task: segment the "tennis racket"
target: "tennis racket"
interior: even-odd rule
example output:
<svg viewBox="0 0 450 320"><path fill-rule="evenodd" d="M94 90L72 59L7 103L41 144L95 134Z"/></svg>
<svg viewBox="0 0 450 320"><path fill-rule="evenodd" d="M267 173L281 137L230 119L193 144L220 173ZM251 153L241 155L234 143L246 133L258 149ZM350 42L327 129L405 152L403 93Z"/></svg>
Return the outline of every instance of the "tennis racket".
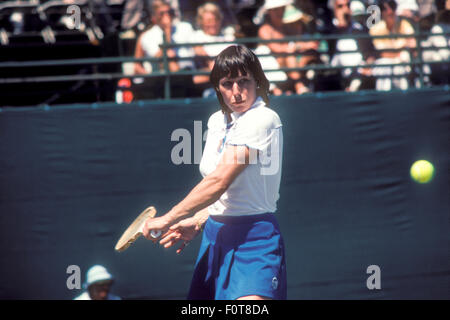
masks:
<svg viewBox="0 0 450 320"><path fill-rule="evenodd" d="M149 218L153 218L156 214L156 209L152 206L150 206L141 213L139 215L129 226L122 235L115 246L115 250L121 252L125 250L133 243L143 234L143 230L145 223ZM157 239L161 235L161 231L157 231L151 230L150 234L152 238Z"/></svg>

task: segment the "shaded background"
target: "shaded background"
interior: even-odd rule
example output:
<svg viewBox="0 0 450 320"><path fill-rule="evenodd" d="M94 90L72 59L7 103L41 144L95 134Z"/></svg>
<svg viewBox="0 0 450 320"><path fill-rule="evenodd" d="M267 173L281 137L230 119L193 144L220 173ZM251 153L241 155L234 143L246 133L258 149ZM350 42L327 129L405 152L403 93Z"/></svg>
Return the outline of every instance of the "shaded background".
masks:
<svg viewBox="0 0 450 320"><path fill-rule="evenodd" d="M448 88L421 91L347 94L335 93L271 98L272 106L283 120L284 140L283 175L277 216L286 242L289 299L450 299L450 97ZM174 129L185 128L194 136L194 121L202 121L204 131L209 115L219 108L215 100L194 99L142 102L128 105L102 104L10 109L0 109L0 293L2 299L71 299L80 294L82 290L69 290L66 286L68 265L80 265L83 283L87 269L94 264L104 265L118 278L112 292L126 299L184 299L187 293L200 240L196 239L181 255L175 255L175 249L164 250L141 238L124 253L114 252L114 246L123 231L139 212L153 204L161 215L183 197L201 178L196 164L174 165L170 157L172 148L179 142L169 139ZM410 166L418 159L427 159L435 165L436 175L430 183L423 185L413 182L409 175ZM381 270L381 290L367 290L368 265L378 265Z"/></svg>

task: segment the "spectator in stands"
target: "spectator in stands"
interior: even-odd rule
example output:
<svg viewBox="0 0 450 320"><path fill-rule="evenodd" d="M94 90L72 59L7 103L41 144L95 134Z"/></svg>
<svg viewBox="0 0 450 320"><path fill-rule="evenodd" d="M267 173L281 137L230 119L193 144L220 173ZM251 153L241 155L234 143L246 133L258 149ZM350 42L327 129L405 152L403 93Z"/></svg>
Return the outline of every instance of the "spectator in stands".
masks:
<svg viewBox="0 0 450 320"><path fill-rule="evenodd" d="M435 22L430 31L432 34L426 40L422 42L423 54L423 60L429 62L448 61L450 58L450 0L441 0L436 1L437 13L435 17ZM443 62L443 63L424 65L430 69L431 84L436 85L450 84L450 62ZM442 35L442 33L446 33L446 35Z"/></svg>
<svg viewBox="0 0 450 320"><path fill-rule="evenodd" d="M387 50L380 52L380 58L376 60L375 64L388 64L409 63L416 47L416 42L413 36L403 38L376 38L372 40L376 50ZM392 0L383 0L380 2L381 16L382 20L369 29L372 36L379 36L396 34L407 35L414 34L414 28L407 20L399 18L396 13L397 5L396 1ZM401 65L397 66L382 66L373 68L373 73L376 78L376 90L389 90L396 88L404 90L409 87L408 75L411 70L410 66Z"/></svg>
<svg viewBox="0 0 450 320"><path fill-rule="evenodd" d="M362 38L354 39L348 38L329 40L330 64L333 66L362 66L366 64L370 64L374 62L376 58L375 50L371 41L369 38ZM338 35L368 35L367 30L363 25L353 20L350 0L328 0L328 8L333 11L334 17L332 20L332 28L331 33ZM365 88L370 87L370 70L363 68L356 69L354 68L344 68L341 72L341 88L350 91L354 91ZM365 4L359 3L360 6ZM352 52L344 52L346 51L354 51Z"/></svg>
<svg viewBox="0 0 450 320"><path fill-rule="evenodd" d="M433 1L427 0L416 0L418 7L419 27L422 32L429 32L435 21L436 16L437 12L437 8L440 2L445 3L446 0L437 0Z"/></svg>
<svg viewBox="0 0 450 320"><path fill-rule="evenodd" d="M93 265L88 271L86 276L87 278L86 282L83 287L87 290L73 300L120 300L121 298L117 296L110 293L110 291L114 281L113 277L104 266L98 265Z"/></svg>
<svg viewBox="0 0 450 320"><path fill-rule="evenodd" d="M125 31L135 31L143 30L149 21L146 21L151 10L150 9L153 0L124 0L123 10L123 14L121 18L120 28ZM176 17L181 17L178 0L171 0L167 1L174 10Z"/></svg>
<svg viewBox="0 0 450 320"><path fill-rule="evenodd" d="M262 40L282 39L287 36L285 25L283 22L283 17L287 6L292 4L292 0L266 0L263 7L265 11L264 21L258 31L258 35ZM296 52L296 46L291 43L285 42L273 42L271 43L266 43L273 55L275 56L280 67L285 68L296 68L297 66L295 54ZM301 74L297 71L287 71L288 79L281 90L286 93L295 92L299 94L309 91L301 79Z"/></svg>
<svg viewBox="0 0 450 320"><path fill-rule="evenodd" d="M236 25L236 20L235 13L232 7L241 0L232 0L234 1L226 0L179 0L179 6L180 10L183 14L183 19L189 22L193 25L196 24L197 16L197 12L198 8L208 2L212 2L219 7L222 14L222 19L223 25Z"/></svg>
<svg viewBox="0 0 450 320"><path fill-rule="evenodd" d="M418 3L414 0L396 0L397 4L397 7L396 12L397 16L402 18L408 21L412 26L415 30L418 30L420 16Z"/></svg>
<svg viewBox="0 0 450 320"><path fill-rule="evenodd" d="M194 31L190 40L195 43L200 43L232 41L235 39L234 34L234 30L231 26L224 28L223 21L223 14L219 6L210 2L208 2L198 7L197 11L196 22L198 29ZM196 69L210 72L212 69L215 57L230 44L211 44L209 45L194 46L195 58L195 65ZM204 89L211 87L210 83L209 74L207 75L197 75L193 77L193 82Z"/></svg>
<svg viewBox="0 0 450 320"><path fill-rule="evenodd" d="M169 43L184 43L188 42L193 32L192 26L186 22L174 20L174 12L169 3L163 0L153 0L151 8L151 20L153 25L151 28L140 35L137 41L135 52L135 58L152 57L150 58L161 59L160 61L154 61L149 65L144 66L142 63L135 63L135 74L144 74L164 70L163 57L163 49L161 46L164 42ZM168 69L172 72L176 72L185 69L193 69L194 65L192 60L183 58L193 58L193 50L189 47L175 47L166 49L168 60ZM172 84L173 97L186 97L191 96L193 86L192 77L175 76L171 78ZM148 85L152 87L152 93L158 97L164 91L162 78L149 78Z"/></svg>
<svg viewBox="0 0 450 320"><path fill-rule="evenodd" d="M319 46L319 41L300 41L294 42L294 41L287 44L294 48L295 54L287 58L289 62L287 63L295 68L295 67L304 68L309 65L318 64L322 64L318 50ZM308 31L308 26L312 22L313 17L301 11L295 5L288 5L285 9L282 21L283 21L285 31L287 36L310 36L313 34ZM296 93L300 94L311 90L312 89L306 76L306 71L299 71L296 80Z"/></svg>
<svg viewBox="0 0 450 320"><path fill-rule="evenodd" d="M174 23L174 12L169 3L163 0L153 0L151 10L151 19L153 26L148 30L141 34L137 41L135 53L136 58L148 57L157 58L162 58L163 54L163 49L159 46L164 43L164 38L167 43L177 43L187 42L193 31L192 26L186 22L180 22ZM167 48L167 56L171 59L169 63L169 68L171 72L178 71L185 68L189 68L193 66L191 61L176 61L176 58L183 57L189 57L193 55L187 48L181 47ZM145 74L153 71L157 71L161 69L159 63L152 63L150 70L146 70L139 62L135 66L135 72L139 74Z"/></svg>

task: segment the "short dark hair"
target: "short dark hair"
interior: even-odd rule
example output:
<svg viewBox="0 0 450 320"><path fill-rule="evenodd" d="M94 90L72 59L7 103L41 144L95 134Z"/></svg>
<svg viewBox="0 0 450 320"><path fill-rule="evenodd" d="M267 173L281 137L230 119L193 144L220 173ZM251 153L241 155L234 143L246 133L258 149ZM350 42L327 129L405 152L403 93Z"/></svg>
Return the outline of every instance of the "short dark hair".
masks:
<svg viewBox="0 0 450 320"><path fill-rule="evenodd" d="M379 5L380 5L381 12L382 12L386 10L384 5L386 5L388 6L395 12L397 8L397 2L394 0L381 0Z"/></svg>
<svg viewBox="0 0 450 320"><path fill-rule="evenodd" d="M219 81L224 77L230 77L234 78L238 76L240 71L241 75L246 75L249 73L254 77L257 87L257 95L262 97L267 105L269 101L268 96L270 84L265 75L259 60L255 54L251 50L244 46L240 45L232 45L223 50L215 59L213 68L210 74L210 78L215 90L223 112L231 113L232 112L225 103L219 89Z"/></svg>

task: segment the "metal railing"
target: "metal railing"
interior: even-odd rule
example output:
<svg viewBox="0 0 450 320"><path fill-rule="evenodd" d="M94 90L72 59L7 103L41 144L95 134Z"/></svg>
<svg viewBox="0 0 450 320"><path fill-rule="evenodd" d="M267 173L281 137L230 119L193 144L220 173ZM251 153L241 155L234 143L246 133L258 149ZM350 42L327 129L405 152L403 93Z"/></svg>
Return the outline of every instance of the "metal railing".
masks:
<svg viewBox="0 0 450 320"><path fill-rule="evenodd" d="M324 65L311 65L301 68L291 68L265 69L266 72L282 71L286 72L295 71L306 71L311 70L316 71L349 69L383 67L405 66L418 67L420 87L424 85L423 65L450 63L450 60L438 61L424 61L422 53L430 50L449 49L449 47L422 47L421 42L431 36L444 36L448 37L450 33L427 33L419 32L414 34L406 35L400 34L377 36L372 36L368 34L328 35L298 36L291 36L280 39L263 40L259 38L239 38L232 41L204 42L169 43L164 42L161 46L164 55L160 58L111 57L58 60L24 61L14 61L0 62L0 72L5 69L16 68L48 67L82 65L94 65L150 62L157 63L162 63L163 67L161 71L155 71L148 74L138 74L130 75L122 73L103 73L38 76L6 77L0 76L0 84L14 84L40 82L69 81L96 81L120 79L124 77L131 78L141 78L164 77L164 99L171 99L171 78L183 75L208 75L209 71L191 70L182 70L175 72L170 71L168 65L172 59L167 56L168 48L185 47L192 47L204 45L223 44L260 44L292 42L324 41L346 39L352 39L356 40L363 39L382 39L415 38L417 47L409 48L376 50L377 52L390 51L390 52L408 50L417 52L416 57L409 62L389 64L365 64L338 66ZM361 52L358 50L337 51L340 54ZM279 56L284 54L269 54L265 55L258 55L259 57L270 56ZM318 54L329 54L328 50L318 50ZM179 60L192 60L193 56L175 59Z"/></svg>

